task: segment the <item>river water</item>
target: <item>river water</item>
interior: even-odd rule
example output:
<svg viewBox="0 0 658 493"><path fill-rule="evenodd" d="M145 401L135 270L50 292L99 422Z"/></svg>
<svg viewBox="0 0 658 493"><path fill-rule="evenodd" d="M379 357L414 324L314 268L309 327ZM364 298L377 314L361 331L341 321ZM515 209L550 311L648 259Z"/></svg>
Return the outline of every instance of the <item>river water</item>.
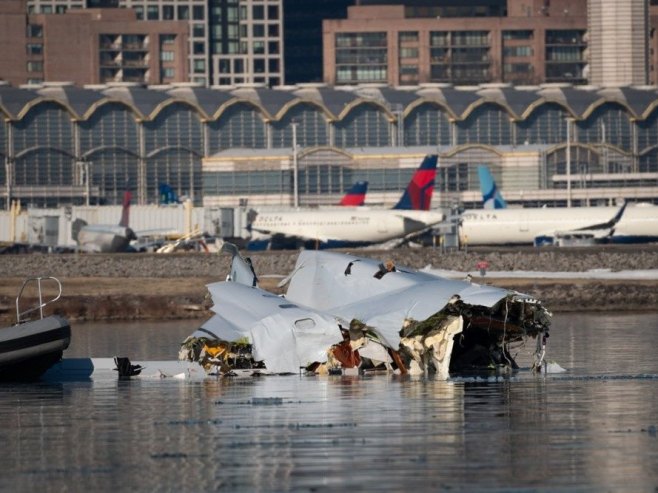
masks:
<svg viewBox="0 0 658 493"><path fill-rule="evenodd" d="M159 379L119 381L114 374L78 382L0 385L0 490L5 491L422 491L499 491L658 492L658 313L624 314L556 314L546 356L568 371L538 376L525 371L492 380L454 379L449 381L387 375L322 377L280 376L194 380ZM153 323L76 324L67 357L128 355L132 360L175 359L180 341L198 325L197 320ZM531 343L516 358L527 369Z"/></svg>

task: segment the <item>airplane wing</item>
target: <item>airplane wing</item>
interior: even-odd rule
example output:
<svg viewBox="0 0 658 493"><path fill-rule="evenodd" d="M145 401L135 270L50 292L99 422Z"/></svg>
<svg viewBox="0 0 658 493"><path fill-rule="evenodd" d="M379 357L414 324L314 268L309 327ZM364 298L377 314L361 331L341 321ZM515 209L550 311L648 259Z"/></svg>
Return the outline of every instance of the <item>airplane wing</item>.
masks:
<svg viewBox="0 0 658 493"><path fill-rule="evenodd" d="M279 235L286 238L293 239L297 239L305 241L314 241L327 242L333 239L325 235L301 234L296 234L292 235L286 231L275 228L264 229L262 228L252 227L251 230L262 234L270 235L274 236Z"/></svg>
<svg viewBox="0 0 658 493"><path fill-rule="evenodd" d="M625 202L620 208L613 218L606 222L587 226L575 229L577 231L598 230L613 229L622 217L624 213L627 206L628 202Z"/></svg>
<svg viewBox="0 0 658 493"><path fill-rule="evenodd" d="M611 219L605 222L586 226L569 230L557 231L553 230L542 233L536 236L533 240L534 246L540 246L562 244L592 244L605 242L609 237L613 235L617 224L621 219L629 202L625 202Z"/></svg>

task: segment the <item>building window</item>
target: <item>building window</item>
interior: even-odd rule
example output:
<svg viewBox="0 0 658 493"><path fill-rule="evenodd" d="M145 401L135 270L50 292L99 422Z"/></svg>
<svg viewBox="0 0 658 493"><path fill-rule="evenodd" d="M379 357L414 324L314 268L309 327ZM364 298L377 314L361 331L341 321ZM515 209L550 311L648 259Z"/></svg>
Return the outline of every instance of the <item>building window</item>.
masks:
<svg viewBox="0 0 658 493"><path fill-rule="evenodd" d="M164 7L163 5L162 16L163 20L174 20L174 7L170 5L165 5Z"/></svg>
<svg viewBox="0 0 658 493"><path fill-rule="evenodd" d="M521 75L525 76L533 73L533 67L531 64L521 63L507 63L502 66L506 75Z"/></svg>
<svg viewBox="0 0 658 493"><path fill-rule="evenodd" d="M336 79L338 83L386 82L387 78L387 40L385 32L373 32L371 33L337 33L336 38Z"/></svg>
<svg viewBox="0 0 658 493"><path fill-rule="evenodd" d="M583 61L582 51L579 47L563 46L561 47L555 47L547 48L546 53L546 60L549 61L563 62L568 61Z"/></svg>
<svg viewBox="0 0 658 493"><path fill-rule="evenodd" d="M241 74L244 73L244 61L241 59L234 59L233 62L234 69L233 72L237 74Z"/></svg>
<svg viewBox="0 0 658 493"><path fill-rule="evenodd" d="M149 5L147 8L147 20L159 20L159 13L158 6Z"/></svg>
<svg viewBox="0 0 658 493"><path fill-rule="evenodd" d="M29 43L27 45L27 54L30 55L42 55L43 53L43 44Z"/></svg>
<svg viewBox="0 0 658 493"><path fill-rule="evenodd" d="M200 38L205 37L205 25L203 24L194 24L193 27L193 37L198 37L196 38L202 37Z"/></svg>
<svg viewBox="0 0 658 493"><path fill-rule="evenodd" d="M200 54L204 54L205 52L205 44L202 42L194 42L193 45L193 54L197 55Z"/></svg>
<svg viewBox="0 0 658 493"><path fill-rule="evenodd" d="M265 17L265 13L264 6L260 5L254 5L252 9L252 18L255 20L263 20Z"/></svg>
<svg viewBox="0 0 658 493"><path fill-rule="evenodd" d="M269 59L268 62L268 71L271 72L279 72L280 68L279 59Z"/></svg>
<svg viewBox="0 0 658 493"><path fill-rule="evenodd" d="M265 26L262 24L255 24L252 26L253 36L256 37L261 38L265 36Z"/></svg>
<svg viewBox="0 0 658 493"><path fill-rule="evenodd" d="M586 31L576 30L546 30L546 40L545 38L546 45L580 45L585 44L583 38Z"/></svg>
<svg viewBox="0 0 658 493"><path fill-rule="evenodd" d="M264 42L260 41L257 41L253 43L253 53L256 54L264 54L265 52L265 46Z"/></svg>
<svg viewBox="0 0 658 493"><path fill-rule="evenodd" d="M231 8L230 5L227 9L226 16L226 20L229 22L237 22L240 20L239 17L239 13L237 8Z"/></svg>
<svg viewBox="0 0 658 493"><path fill-rule="evenodd" d="M177 11L178 9L178 19L181 20L188 20L190 19L189 6L185 6L179 5Z"/></svg>
<svg viewBox="0 0 658 493"><path fill-rule="evenodd" d="M161 69L161 78L164 79L171 79L175 77L175 70L172 68L168 67Z"/></svg>
<svg viewBox="0 0 658 493"><path fill-rule="evenodd" d="M404 64L400 66L400 84L414 84L418 82L418 65L406 65Z"/></svg>
<svg viewBox="0 0 658 493"><path fill-rule="evenodd" d="M193 65L193 72L196 73L204 73L206 65L205 64L205 60L194 60Z"/></svg>
<svg viewBox="0 0 658 493"><path fill-rule="evenodd" d="M175 57L174 56L174 52L170 51L162 51L160 54L160 60L168 62L169 61L174 61Z"/></svg>
<svg viewBox="0 0 658 493"><path fill-rule="evenodd" d="M135 5L134 10L136 14L136 19L139 20L144 20L144 7L142 6L136 6Z"/></svg>
<svg viewBox="0 0 658 493"><path fill-rule="evenodd" d="M505 57L523 57L532 56L533 52L532 47L528 46L508 46L503 49L503 53Z"/></svg>
<svg viewBox="0 0 658 493"><path fill-rule="evenodd" d="M449 33L447 32L435 31L430 33L430 45L438 47L449 46Z"/></svg>
<svg viewBox="0 0 658 493"><path fill-rule="evenodd" d="M205 18L204 7L202 6L194 6L193 9L193 19L196 20L204 20Z"/></svg>
<svg viewBox="0 0 658 493"><path fill-rule="evenodd" d="M418 58L419 53L418 48L415 47L411 48L406 48L402 47L404 48L400 48L400 57L403 58Z"/></svg>
<svg viewBox="0 0 658 493"><path fill-rule="evenodd" d="M268 42L268 53L271 54L279 54L279 42L273 41L272 42Z"/></svg>
<svg viewBox="0 0 658 493"><path fill-rule="evenodd" d="M161 35L160 36L161 44L165 45L166 44L174 44L176 37L176 35L172 34L163 34Z"/></svg>
<svg viewBox="0 0 658 493"><path fill-rule="evenodd" d="M43 72L43 62L41 61L28 61L27 64L27 70L29 73L38 72Z"/></svg>
<svg viewBox="0 0 658 493"><path fill-rule="evenodd" d="M272 5L268 6L268 19L273 20L278 20L279 18L279 7L276 5Z"/></svg>
<svg viewBox="0 0 658 493"><path fill-rule="evenodd" d="M254 72L257 73L264 73L265 71L265 60L263 59L254 59Z"/></svg>
<svg viewBox="0 0 658 493"><path fill-rule="evenodd" d="M403 75L417 75L418 73L418 66L416 65L401 65L400 69L400 73Z"/></svg>
<svg viewBox="0 0 658 493"><path fill-rule="evenodd" d="M53 7L49 5L42 5L41 8L41 13L44 14L52 14L53 12Z"/></svg>
<svg viewBox="0 0 658 493"><path fill-rule="evenodd" d="M452 33L452 44L458 46L487 46L489 43L489 33L486 31L456 31Z"/></svg>
<svg viewBox="0 0 658 493"><path fill-rule="evenodd" d="M532 40L534 36L533 31L529 30L511 30L507 31L503 31L503 40Z"/></svg>
<svg viewBox="0 0 658 493"><path fill-rule="evenodd" d="M268 27L268 36L271 37L278 37L279 35L279 25L277 24L269 24Z"/></svg>
<svg viewBox="0 0 658 493"><path fill-rule="evenodd" d="M414 31L404 31L399 33L399 41L402 42L417 42L419 41L418 32Z"/></svg>
<svg viewBox="0 0 658 493"><path fill-rule="evenodd" d="M57 5L55 8L56 15L57 14L65 14L67 11L67 6L63 5Z"/></svg>
<svg viewBox="0 0 658 493"><path fill-rule="evenodd" d="M43 27L40 25L33 24L29 24L27 27L27 37L30 38L42 38L43 36Z"/></svg>

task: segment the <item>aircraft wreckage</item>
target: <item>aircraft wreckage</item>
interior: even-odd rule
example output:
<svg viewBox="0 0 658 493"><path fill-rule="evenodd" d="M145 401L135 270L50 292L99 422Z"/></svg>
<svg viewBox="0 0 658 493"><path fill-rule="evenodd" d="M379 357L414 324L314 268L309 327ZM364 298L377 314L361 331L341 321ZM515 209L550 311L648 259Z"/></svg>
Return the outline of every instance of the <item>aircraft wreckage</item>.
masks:
<svg viewBox="0 0 658 493"><path fill-rule="evenodd" d="M454 374L518 368L511 349L531 339L535 340L533 371L541 371L551 316L538 300L522 293L466 281L450 280L387 263L340 253L309 250L301 251L293 271L279 286L287 286L286 295L277 295L260 288L250 260L241 257L235 245L225 244L223 250L232 254L231 272L225 281L209 284L207 288L212 298L214 315L182 343L178 359L199 362L207 372L222 375L248 372L273 374L306 372L321 373L362 372L381 369L406 374L436 373L442 379Z"/></svg>

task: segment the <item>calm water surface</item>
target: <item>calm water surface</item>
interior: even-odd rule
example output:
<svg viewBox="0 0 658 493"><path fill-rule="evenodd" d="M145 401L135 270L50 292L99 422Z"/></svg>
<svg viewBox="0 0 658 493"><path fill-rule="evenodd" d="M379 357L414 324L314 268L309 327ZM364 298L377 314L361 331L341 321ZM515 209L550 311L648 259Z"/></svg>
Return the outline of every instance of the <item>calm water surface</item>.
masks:
<svg viewBox="0 0 658 493"><path fill-rule="evenodd" d="M454 379L450 381L382 375L315 377L298 376L196 380L140 379L118 381L112 371L91 381L0 386L0 490L5 491L247 491L605 491L658 492L658 313L634 315L578 314L555 315L547 356L569 371L565 373L535 376L526 371L495 380ZM128 355L133 359L175 359L179 342L199 324L195 321L133 324L76 324L68 357ZM529 347L516 358L527 367Z"/></svg>

